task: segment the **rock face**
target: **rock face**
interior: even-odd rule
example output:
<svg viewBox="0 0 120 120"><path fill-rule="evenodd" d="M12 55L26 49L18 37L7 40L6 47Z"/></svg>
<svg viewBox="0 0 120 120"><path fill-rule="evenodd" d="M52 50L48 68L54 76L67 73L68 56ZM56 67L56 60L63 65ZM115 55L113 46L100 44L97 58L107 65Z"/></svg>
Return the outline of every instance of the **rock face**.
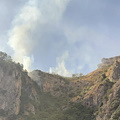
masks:
<svg viewBox="0 0 120 120"><path fill-rule="evenodd" d="M73 77L74 78L63 77L58 75L46 73L39 70L35 70L28 74L27 72L23 70L22 65L15 63L5 54L0 52L0 120L58 120L114 120L120 120L120 56L115 57L111 58L103 59L102 63L98 69L92 72L85 76Z"/></svg>
<svg viewBox="0 0 120 120"><path fill-rule="evenodd" d="M95 110L96 108L96 112L94 113L96 116L96 120L119 120L120 118L120 65L119 58L117 62L116 59L115 59L109 68L108 67L106 73L104 73L102 79L95 85L93 87L89 92L85 95L83 103L84 105L89 107L94 107ZM113 60L112 58L111 60Z"/></svg>
<svg viewBox="0 0 120 120"><path fill-rule="evenodd" d="M9 70L5 70L4 68L5 67L1 65L0 68L0 110L6 114L10 115L13 114L18 115L18 114L20 110L20 104L21 88L21 74L20 70L17 69L14 65L10 67L14 68L13 69L12 71L8 69Z"/></svg>
<svg viewBox="0 0 120 120"><path fill-rule="evenodd" d="M91 107L97 108L97 107L102 105L103 104L102 101L103 103L103 98L106 94L109 89L111 89L111 88L113 84L113 83L108 80L104 81L94 86L93 89L92 89L85 95L83 103L84 105L90 108Z"/></svg>
<svg viewBox="0 0 120 120"><path fill-rule="evenodd" d="M26 94L27 99L25 100L37 101L37 93L34 87L33 86L34 83L33 82L30 78L24 70L23 72L22 66L11 61L4 59L1 59L0 57L0 119L3 120L8 120L12 119L12 120L16 119L14 117L19 115L21 112L25 112L28 108L29 110L29 114L32 113L36 114L35 113L34 108L30 106L32 106L33 105L29 105L29 107L25 108L25 106L23 105L25 102L22 98L26 92L27 96ZM33 108L33 110L31 110L29 109ZM21 106L23 106L22 110L21 107ZM29 101L28 104L30 104ZM1 58L1 53L0 56ZM7 57L6 55L5 59L6 57Z"/></svg>
<svg viewBox="0 0 120 120"><path fill-rule="evenodd" d="M60 97L61 96L66 96L66 94L70 95L71 97L71 94L77 95L78 94L76 93L81 91L88 86L92 86L93 84L93 83L89 81L82 79L84 80L79 80L79 77L77 81L76 80L74 81L71 80L72 78L71 78L63 77L58 75L46 73L39 70L35 70L30 73L29 74L29 75L39 86L42 92L49 92L54 96ZM77 78L73 78L74 79L75 79Z"/></svg>
<svg viewBox="0 0 120 120"><path fill-rule="evenodd" d="M58 96L58 97L62 95L65 95L65 93L69 93L72 89L72 87L69 81L62 77L58 75L53 74L45 73L39 70L34 70L36 71L31 71L33 72L29 73L29 75L39 86L41 90L41 91L45 92L49 92L54 96Z"/></svg>
<svg viewBox="0 0 120 120"><path fill-rule="evenodd" d="M120 93L120 84L119 86L120 80L120 66L119 57L115 58L106 59L104 62L104 67L101 68L101 69L86 76L83 76L79 81L78 79L73 82L72 81L66 84L65 82L65 78L48 74L44 73L40 71L33 71L33 73L37 72L37 82L40 87L42 85L44 93L45 92L51 92L52 95L59 97L64 94L66 95L68 93L80 92L80 94L73 96L71 101L74 103L81 103L89 109L90 108L94 109L95 112L94 113L96 117L96 120L115 120L112 118L115 118L120 119L118 113L120 113L120 111L118 111L119 107L120 99L119 91ZM66 92L61 90L58 86L62 86L62 89L66 89L67 87L67 91ZM94 79L96 80L91 82L93 82L93 84L90 84L91 80ZM74 88L78 87L79 86L79 89L80 90L74 89ZM105 66L105 64L109 64L109 68L108 66ZM86 90L83 95L81 93ZM88 91L86 88L89 86ZM72 87L73 84L78 84L73 86ZM39 84L38 81L41 83L43 84L41 84ZM88 81L86 80L85 79L88 79ZM80 88L84 88L82 89L80 89ZM115 60L117 59L118 61ZM83 77L83 79L85 80L82 80ZM83 81L84 81L84 85L83 82ZM109 105L112 104L114 105ZM112 111L111 109L112 106Z"/></svg>
<svg viewBox="0 0 120 120"><path fill-rule="evenodd" d="M120 81L117 81L113 86L110 90L109 88L109 93L107 93L106 97L104 99L103 104L100 108L98 114L96 118L96 120L119 120L120 118L120 93L119 95L120 91Z"/></svg>
<svg viewBox="0 0 120 120"><path fill-rule="evenodd" d="M111 65L115 62L113 61L117 61L120 60L120 56L116 56L116 57L107 58L103 58L101 61L102 63L98 65L99 68L102 67Z"/></svg>
<svg viewBox="0 0 120 120"><path fill-rule="evenodd" d="M112 82L116 82L116 81L120 80L120 63L117 61L115 61L112 68L111 67L111 72L109 78Z"/></svg>

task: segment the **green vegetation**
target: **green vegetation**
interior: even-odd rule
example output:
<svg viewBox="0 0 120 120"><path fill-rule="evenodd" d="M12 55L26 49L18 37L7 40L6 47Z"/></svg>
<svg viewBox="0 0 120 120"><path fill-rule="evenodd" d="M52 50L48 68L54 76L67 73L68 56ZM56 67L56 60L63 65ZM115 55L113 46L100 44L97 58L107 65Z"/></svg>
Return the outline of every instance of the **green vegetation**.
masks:
<svg viewBox="0 0 120 120"><path fill-rule="evenodd" d="M74 93L73 95L71 94L63 98L61 97L57 98L53 96L49 93L47 93L41 92L39 86L35 83L33 83L33 85L39 95L39 98L38 98L40 102L37 102L29 100L29 97L24 90L22 91L21 102L21 108L20 115L22 116L20 120L76 120L80 119L81 120L94 120L93 111L93 110L88 108L84 106L80 103L78 103L74 104L68 102L69 100L69 96L74 96ZM34 114L30 113L27 117L27 115L24 115L24 107L26 103L30 103L35 106L36 112L36 114ZM25 80L24 80L23 85L27 84L26 83ZM23 75L23 79L26 79L24 77ZM69 103L69 105L67 104Z"/></svg>
<svg viewBox="0 0 120 120"><path fill-rule="evenodd" d="M78 119L83 120L95 120L94 116L93 115L93 110L91 109L89 109L82 105L81 103L71 104L70 107L67 108L67 106L62 107L61 104L63 105L62 101L55 98L49 94L42 93L40 96L41 96L41 104L38 109L37 113L35 115L31 114L28 116L23 116L21 120L37 120L35 119L44 120L80 120Z"/></svg>
<svg viewBox="0 0 120 120"><path fill-rule="evenodd" d="M61 118L57 117L60 119L58 120L94 120L95 119L93 115L93 111L94 113L93 109L90 109L84 106L80 103L74 103L76 104L71 104L70 108L69 108L64 111L63 110L63 115L59 117Z"/></svg>

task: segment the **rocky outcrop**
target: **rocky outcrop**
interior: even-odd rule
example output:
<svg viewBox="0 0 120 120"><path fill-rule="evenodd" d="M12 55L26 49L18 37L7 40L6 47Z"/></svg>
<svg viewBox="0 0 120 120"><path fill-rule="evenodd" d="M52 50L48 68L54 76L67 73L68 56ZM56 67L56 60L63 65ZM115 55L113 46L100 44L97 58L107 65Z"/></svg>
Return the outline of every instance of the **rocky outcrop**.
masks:
<svg viewBox="0 0 120 120"><path fill-rule="evenodd" d="M120 63L117 61L115 61L113 65L110 69L110 72L111 70L109 77L108 75L109 79L113 82L117 82L116 81L120 80Z"/></svg>
<svg viewBox="0 0 120 120"><path fill-rule="evenodd" d="M93 85L94 84L90 81L88 81L84 79L77 78L78 79L74 81L70 80L72 79L76 79L76 78L70 78L59 76L60 75L46 73L39 70L35 70L30 73L29 74L29 75L39 86L42 92L48 93L48 92L52 94L53 96L57 97L64 96L65 98L66 94L70 97L73 96L78 95L77 91L78 92L80 92L84 89L89 86L89 87Z"/></svg>
<svg viewBox="0 0 120 120"><path fill-rule="evenodd" d="M19 63L17 64L11 61L11 60L9 61L4 58L5 59L0 59L0 119L3 120L14 120L15 118L15 116L19 116L21 113L29 110L29 114L33 113L34 115L35 113L34 106L32 106L31 102L34 101L39 103L38 98L39 95L38 94L35 88L34 83L27 74L22 68L22 67ZM25 107L25 103L27 102L30 106L29 107Z"/></svg>
<svg viewBox="0 0 120 120"><path fill-rule="evenodd" d="M92 107L96 108L94 109L98 109L98 106L101 106L103 103L103 98L106 94L108 90L112 88L113 83L108 80L104 80L106 81L102 81L102 82L97 84L93 86L91 90L86 94L83 100L83 104L88 107L90 108L90 107L94 108Z"/></svg>
<svg viewBox="0 0 120 120"><path fill-rule="evenodd" d="M72 86L71 86L69 81L66 79L58 75L48 74L50 73L45 73L39 70L34 70L36 71L31 71L33 72L29 73L29 75L39 86L41 90L41 91L45 92L49 92L54 96L58 96L65 95L65 93L72 91L70 90Z"/></svg>
<svg viewBox="0 0 120 120"><path fill-rule="evenodd" d="M120 56L116 56L116 57L107 58L103 58L101 61L102 63L97 66L100 68L105 66L109 66L114 64L113 63L116 61L119 61L120 60Z"/></svg>
<svg viewBox="0 0 120 120"><path fill-rule="evenodd" d="M89 108L94 107L95 110L96 108L96 112L94 113L96 116L96 120L119 120L120 118L120 100L120 62L115 60L115 62L112 58L111 66L107 69L106 73L102 72L104 73L102 79L99 79L99 82L93 86L91 90L84 96L83 104Z"/></svg>
<svg viewBox="0 0 120 120"><path fill-rule="evenodd" d="M120 80L118 81L113 85L112 89L109 89L109 90L104 98L103 103L103 105L99 108L97 118L96 116L96 120L119 120L120 118Z"/></svg>
<svg viewBox="0 0 120 120"><path fill-rule="evenodd" d="M9 69L5 71L4 72L4 67L2 66L0 66L0 74L1 72L0 77L0 111L1 109L2 113L0 113L1 116L4 112L4 115L11 115L13 114L18 115L20 110L20 104L21 88L21 72L16 68L14 67L16 66L12 66L15 68L12 70L12 73Z"/></svg>

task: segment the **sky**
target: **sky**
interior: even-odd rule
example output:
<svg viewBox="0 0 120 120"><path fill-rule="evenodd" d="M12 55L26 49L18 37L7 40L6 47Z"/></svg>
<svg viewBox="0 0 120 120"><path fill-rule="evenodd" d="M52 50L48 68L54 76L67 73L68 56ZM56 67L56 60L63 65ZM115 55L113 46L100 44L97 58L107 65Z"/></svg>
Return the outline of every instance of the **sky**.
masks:
<svg viewBox="0 0 120 120"><path fill-rule="evenodd" d="M7 54L11 55L14 61L19 62L24 65L24 68L30 71L37 69L47 72L59 74L65 76L70 76L75 73L83 73L84 75L96 69L102 58L106 58L120 55L120 20L120 1L118 0L115 1L111 0L49 0L0 0L0 51L6 52Z"/></svg>

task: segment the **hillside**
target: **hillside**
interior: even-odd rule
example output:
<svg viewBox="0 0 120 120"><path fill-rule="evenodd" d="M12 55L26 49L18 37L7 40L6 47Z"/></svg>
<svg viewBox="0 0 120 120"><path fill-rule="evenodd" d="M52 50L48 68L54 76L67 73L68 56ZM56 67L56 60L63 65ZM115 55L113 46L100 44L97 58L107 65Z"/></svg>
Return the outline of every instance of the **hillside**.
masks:
<svg viewBox="0 0 120 120"><path fill-rule="evenodd" d="M106 58L102 59L102 63L98 65L98 69L84 76L76 77L68 78L70 77L63 77L58 75L46 73L39 70L35 70L29 73L25 70L23 70L23 66L18 63L13 62L10 56L9 57L6 53L0 52L0 120L119 120L120 118L120 56L110 58Z"/></svg>

